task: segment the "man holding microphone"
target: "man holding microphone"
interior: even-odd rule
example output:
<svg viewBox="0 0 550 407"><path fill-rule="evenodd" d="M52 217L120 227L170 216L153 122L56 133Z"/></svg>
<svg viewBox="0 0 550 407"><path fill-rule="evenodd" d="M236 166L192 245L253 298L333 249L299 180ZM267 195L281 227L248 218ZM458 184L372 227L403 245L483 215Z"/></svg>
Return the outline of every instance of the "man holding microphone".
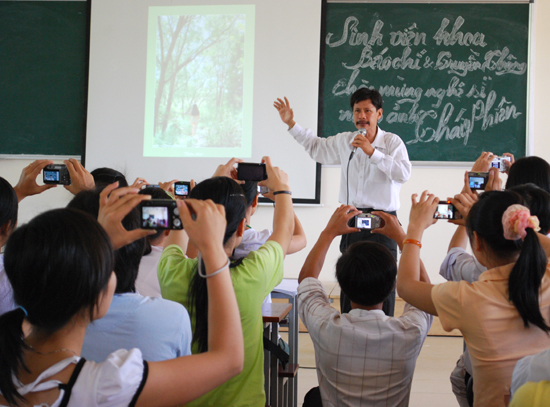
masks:
<svg viewBox="0 0 550 407"><path fill-rule="evenodd" d="M378 90L362 88L351 94L350 105L353 110L353 120L358 131L340 133L327 138L317 137L312 130L303 128L295 122L293 112L286 97L275 101L274 106L278 111L282 121L289 126L288 131L306 150L313 159L321 164L342 165L339 203L352 205L365 212L383 211L394 216L401 205L399 196L401 185L410 178L411 166L405 145L399 136L384 131L378 127L378 121L382 116L382 98ZM390 238L363 228L360 232L343 235L340 245L340 251L344 252L347 247L358 241L374 241L387 247L396 258L397 256L397 243ZM387 315L394 315L395 290L383 307ZM341 297L341 312L348 312L351 307L347 298Z"/></svg>

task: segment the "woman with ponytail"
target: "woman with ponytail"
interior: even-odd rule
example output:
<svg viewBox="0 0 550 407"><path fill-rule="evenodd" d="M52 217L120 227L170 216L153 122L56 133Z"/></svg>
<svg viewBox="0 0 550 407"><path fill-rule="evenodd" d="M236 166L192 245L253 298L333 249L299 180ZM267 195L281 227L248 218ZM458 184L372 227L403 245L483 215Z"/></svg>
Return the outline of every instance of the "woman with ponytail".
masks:
<svg viewBox="0 0 550 407"><path fill-rule="evenodd" d="M264 157L267 173L267 180L261 183L274 192L275 202L273 232L265 244L245 257L231 263L231 277L239 306L245 345L245 355L243 372L223 385L191 403L187 406L201 406L264 407L265 403L263 366L262 303L264 299L283 278L283 261L288 249L294 228L294 218L287 174L272 166L269 157ZM163 298L179 302L187 308L190 314L193 331L192 353L201 353L211 348L205 339L210 332L210 328L206 323L213 314L204 306L206 297L209 292L200 273L201 256L197 259L188 259L184 254L187 244L184 231L172 231L166 242L166 247L160 260L158 274ZM210 199L225 207L227 225L223 240L226 257L230 258L241 241L246 224L246 202L242 189L236 181L230 178L234 164L240 160L232 159L225 165L219 167L214 177L197 184L191 192L190 197L203 200Z"/></svg>
<svg viewBox="0 0 550 407"><path fill-rule="evenodd" d="M487 269L476 282L450 282L434 286L420 281L418 265L422 236L425 229L436 221L432 218L440 199L425 191L417 201L417 194L413 195L409 225L397 276L397 289L401 297L410 304L439 317L444 329L448 331L455 329L461 330L470 353L473 368L474 390L474 406L502 406L509 391L513 369L520 358L550 347L550 270L547 263L546 252L550 251L550 239L536 231L540 230L538 218L531 215L527 201L515 191L492 191L483 193L468 212L459 202L467 202L468 198L459 196L457 206L467 218L466 225L473 253L479 262ZM548 206L550 197L545 194L539 196Z"/></svg>
<svg viewBox="0 0 550 407"><path fill-rule="evenodd" d="M5 269L13 288L15 301L20 306L0 317L0 406L49 406L53 407L122 406L171 406L185 404L216 387L242 370L243 344L238 310L221 241L225 228L224 208L209 202L192 200L178 203L181 220L189 237L202 252L204 263L203 273L207 278L209 296L207 306L211 314L218 316L209 322L209 351L200 355L182 357L163 362L145 362L139 349L117 350L101 363L89 362L79 356L88 323L105 315L110 305L116 285L116 277L113 271L114 250L146 235L148 231L138 230L126 231L120 222L139 202L150 197L137 195L137 189L127 188L115 189L116 183L105 188L100 197L99 222L84 212L73 209L59 209L43 213L13 232L8 241L5 252Z"/></svg>

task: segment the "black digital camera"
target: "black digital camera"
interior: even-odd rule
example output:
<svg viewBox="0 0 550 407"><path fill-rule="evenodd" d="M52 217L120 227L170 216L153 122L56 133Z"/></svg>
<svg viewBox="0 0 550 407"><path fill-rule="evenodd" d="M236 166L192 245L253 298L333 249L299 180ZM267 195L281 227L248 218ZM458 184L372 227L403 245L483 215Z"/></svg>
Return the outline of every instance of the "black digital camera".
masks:
<svg viewBox="0 0 550 407"><path fill-rule="evenodd" d="M379 228L383 226L383 219L379 216L368 213L364 213L357 215L351 219L348 223L349 226L361 229L373 230Z"/></svg>
<svg viewBox="0 0 550 407"><path fill-rule="evenodd" d="M267 173L265 163L238 163L237 170L237 179L245 181L262 181L267 179Z"/></svg>
<svg viewBox="0 0 550 407"><path fill-rule="evenodd" d="M70 185L71 181L69 173L67 168L65 164L51 164L46 166L43 170L43 180L44 184L53 184Z"/></svg>
<svg viewBox="0 0 550 407"><path fill-rule="evenodd" d="M158 199L154 200L142 201L139 206L141 217L141 229L170 229L181 230L183 227L179 214L176 201L169 199Z"/></svg>
<svg viewBox="0 0 550 407"><path fill-rule="evenodd" d="M433 217L435 219L442 219L449 220L462 219L462 215L451 202L450 199L446 201L439 201L439 203Z"/></svg>
<svg viewBox="0 0 550 407"><path fill-rule="evenodd" d="M186 199L189 197L190 189L190 182L183 181L179 181L175 183L174 184L174 193L176 197L180 197L182 199Z"/></svg>
<svg viewBox="0 0 550 407"><path fill-rule="evenodd" d="M489 175L489 172L468 172L469 184L469 186L472 191L477 190L485 190Z"/></svg>

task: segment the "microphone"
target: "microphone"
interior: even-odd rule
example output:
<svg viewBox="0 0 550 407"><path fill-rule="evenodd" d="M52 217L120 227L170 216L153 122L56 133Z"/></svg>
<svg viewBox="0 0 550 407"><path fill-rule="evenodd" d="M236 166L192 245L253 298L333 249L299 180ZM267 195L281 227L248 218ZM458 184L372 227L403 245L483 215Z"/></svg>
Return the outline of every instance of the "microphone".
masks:
<svg viewBox="0 0 550 407"><path fill-rule="evenodd" d="M367 130L363 128L362 128L358 130L358 134L360 134L364 136L366 136ZM349 160L351 160L357 149L357 147L354 147L350 156Z"/></svg>

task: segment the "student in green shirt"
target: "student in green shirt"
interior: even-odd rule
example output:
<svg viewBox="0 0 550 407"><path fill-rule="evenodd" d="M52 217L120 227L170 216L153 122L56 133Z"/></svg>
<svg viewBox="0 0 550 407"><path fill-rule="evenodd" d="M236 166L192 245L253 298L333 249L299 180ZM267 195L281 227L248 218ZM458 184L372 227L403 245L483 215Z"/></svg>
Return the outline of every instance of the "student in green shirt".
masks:
<svg viewBox="0 0 550 407"><path fill-rule="evenodd" d="M244 340L245 356L243 372L219 387L211 391L187 406L259 406L265 406L263 363L262 318L261 306L265 297L283 278L283 263L294 229L294 218L291 198L287 175L281 170L272 166L269 157L264 157L268 176L267 180L260 183L274 192L275 202L273 233L264 245L244 258L231 264L231 276L240 312ZM163 298L179 302L189 310L194 333L193 338L192 353L200 353L207 350L206 336L208 332L207 320L217 316L207 314L207 310L204 305L207 291L202 278L198 277L197 267L200 259L188 259L184 253L187 243L184 231L172 231L166 242L166 247L160 260L158 270L159 281ZM242 189L236 181L230 178L234 171L233 165L240 160L232 159L226 165L220 166L212 178L199 183L191 192L191 198L206 200L210 199L225 206L227 225L224 241L224 248L229 258L240 243L246 226L245 219L246 203Z"/></svg>

